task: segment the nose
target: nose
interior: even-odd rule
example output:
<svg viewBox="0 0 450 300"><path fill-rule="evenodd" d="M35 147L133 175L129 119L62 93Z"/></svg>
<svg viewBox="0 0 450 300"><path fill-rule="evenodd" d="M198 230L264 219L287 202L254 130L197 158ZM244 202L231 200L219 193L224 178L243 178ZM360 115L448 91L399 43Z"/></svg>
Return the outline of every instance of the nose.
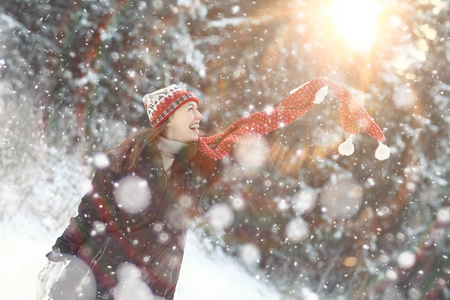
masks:
<svg viewBox="0 0 450 300"><path fill-rule="evenodd" d="M201 120L203 116L202 115L196 108L195 111L195 119L197 120Z"/></svg>

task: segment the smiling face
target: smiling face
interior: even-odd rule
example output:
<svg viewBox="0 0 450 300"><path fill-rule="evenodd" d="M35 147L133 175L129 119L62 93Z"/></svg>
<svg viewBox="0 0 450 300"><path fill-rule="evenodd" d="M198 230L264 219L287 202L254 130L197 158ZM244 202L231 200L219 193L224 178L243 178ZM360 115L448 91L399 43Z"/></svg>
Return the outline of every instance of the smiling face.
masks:
<svg viewBox="0 0 450 300"><path fill-rule="evenodd" d="M199 129L199 123L202 118L201 114L197 108L197 103L193 101L189 101L178 108L173 114L169 116L166 130L163 136L168 139L185 143L190 143L194 142L198 140Z"/></svg>

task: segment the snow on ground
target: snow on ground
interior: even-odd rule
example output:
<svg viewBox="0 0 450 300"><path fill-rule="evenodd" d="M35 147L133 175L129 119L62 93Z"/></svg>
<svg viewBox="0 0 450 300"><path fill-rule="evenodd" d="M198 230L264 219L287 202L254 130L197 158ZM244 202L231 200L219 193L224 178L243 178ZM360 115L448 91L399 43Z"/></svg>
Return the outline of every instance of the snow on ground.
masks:
<svg viewBox="0 0 450 300"><path fill-rule="evenodd" d="M179 282L174 299L187 300L214 299L218 300L243 299L253 300L264 299L276 300L282 298L277 292L261 283L257 278L253 277L240 265L233 259L225 255L222 251L217 250L211 253L206 250L197 236L193 233L189 231L185 251L185 256L182 267Z"/></svg>
<svg viewBox="0 0 450 300"><path fill-rule="evenodd" d="M269 299L278 299L282 298L274 291L270 289L250 274L236 261L218 250L208 251L194 233L189 232L181 274L176 294L175 300L230 299L246 299L250 300ZM35 299L36 282L37 274L46 261L45 255L64 228L51 233L40 225L39 221L23 214L18 214L11 220L0 223L1 230L0 235L0 284L1 288L0 299L28 300Z"/></svg>
<svg viewBox="0 0 450 300"><path fill-rule="evenodd" d="M26 218L24 215L17 215L13 220L5 221L0 224L2 229L0 235L0 283L1 287L0 296L1 299L10 299L25 300L35 299L36 283L37 274L46 261L45 255L49 250L54 242L54 238L44 229L38 223Z"/></svg>

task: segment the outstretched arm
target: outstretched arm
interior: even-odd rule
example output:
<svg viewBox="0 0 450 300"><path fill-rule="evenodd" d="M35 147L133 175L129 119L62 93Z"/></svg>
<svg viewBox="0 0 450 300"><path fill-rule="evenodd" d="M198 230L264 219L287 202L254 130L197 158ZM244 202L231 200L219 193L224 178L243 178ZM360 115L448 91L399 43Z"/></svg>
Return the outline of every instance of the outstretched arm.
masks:
<svg viewBox="0 0 450 300"><path fill-rule="evenodd" d="M76 255L78 253L80 246L84 244L93 230L95 230L96 222L100 222L105 223L113 206L112 200L113 186L115 177L118 177L110 169L96 170L96 172L92 181L92 189L82 199L78 209L78 215L70 220L70 223L61 236L57 239L52 251L46 256L53 261L57 261L62 258L62 254Z"/></svg>

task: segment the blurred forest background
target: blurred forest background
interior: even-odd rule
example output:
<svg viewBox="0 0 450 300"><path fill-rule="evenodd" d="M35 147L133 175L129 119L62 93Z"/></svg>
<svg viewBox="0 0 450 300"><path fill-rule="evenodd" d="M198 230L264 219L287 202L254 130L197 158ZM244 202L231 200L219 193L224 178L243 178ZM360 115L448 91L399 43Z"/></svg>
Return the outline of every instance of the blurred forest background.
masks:
<svg viewBox="0 0 450 300"><path fill-rule="evenodd" d="M341 127L336 98L330 96L295 123L267 135L256 145L236 146L226 163L227 171L221 183L205 200L204 210L226 214L229 208L231 222L225 226L212 226L207 217L196 220L196 231L230 255L242 260L250 272L262 275L263 280L275 284L286 299L308 299L309 292L323 299L450 299L450 202L449 198L450 160L450 73L450 8L447 0L379 0L381 9L376 32L363 32L364 38L372 38L369 48L356 49L332 23L331 1L273 0L248 1L182 0L175 1L99 0L15 0L0 4L0 204L0 223L8 222L20 214L37 219L49 228L64 227L74 210L87 183L70 180L74 173L83 174L89 184L94 156L117 144L136 129L149 124L141 99L144 94L175 83L196 93L201 102L203 131L211 134L219 132L239 118L275 105L296 87L316 77L324 76L346 85L359 99L384 132L392 153L388 160L380 161L373 158L377 143L364 133L355 137L356 151L351 157L338 155L337 147L347 137ZM56 174L66 179L65 185L53 185ZM358 19L359 12L350 10L347 19ZM41 197L43 202L29 201Z"/></svg>

